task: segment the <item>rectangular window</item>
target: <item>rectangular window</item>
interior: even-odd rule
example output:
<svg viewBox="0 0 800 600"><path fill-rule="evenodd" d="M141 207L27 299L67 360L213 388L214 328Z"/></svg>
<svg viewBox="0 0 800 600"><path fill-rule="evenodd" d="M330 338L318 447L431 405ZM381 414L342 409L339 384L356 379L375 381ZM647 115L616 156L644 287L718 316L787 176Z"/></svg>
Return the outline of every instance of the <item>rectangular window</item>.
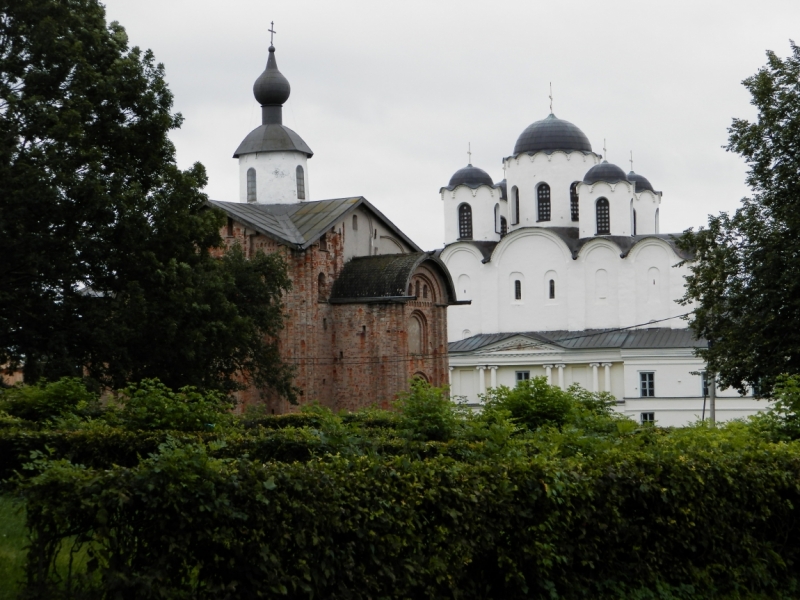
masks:
<svg viewBox="0 0 800 600"><path fill-rule="evenodd" d="M524 381L526 381L530 379L530 371L516 371L516 382L518 383Z"/></svg>
<svg viewBox="0 0 800 600"><path fill-rule="evenodd" d="M709 396L709 390L708 383L707 374L705 371L701 373L701 392L703 397Z"/></svg>
<svg viewBox="0 0 800 600"><path fill-rule="evenodd" d="M234 233L234 222L232 218L228 216L227 221L227 236L229 237L233 237Z"/></svg>
<svg viewBox="0 0 800 600"><path fill-rule="evenodd" d="M326 234L323 234L319 239L319 250L322 251L328 251L328 247L327 243Z"/></svg>
<svg viewBox="0 0 800 600"><path fill-rule="evenodd" d="M640 415L640 421L642 425L649 424L655 424L654 412L642 412Z"/></svg>
<svg viewBox="0 0 800 600"><path fill-rule="evenodd" d="M519 280L515 280L514 285L515 295L515 299L517 300L521 300L522 296L521 285L521 281Z"/></svg>
<svg viewBox="0 0 800 600"><path fill-rule="evenodd" d="M640 397L655 397L654 388L654 372L640 372Z"/></svg>

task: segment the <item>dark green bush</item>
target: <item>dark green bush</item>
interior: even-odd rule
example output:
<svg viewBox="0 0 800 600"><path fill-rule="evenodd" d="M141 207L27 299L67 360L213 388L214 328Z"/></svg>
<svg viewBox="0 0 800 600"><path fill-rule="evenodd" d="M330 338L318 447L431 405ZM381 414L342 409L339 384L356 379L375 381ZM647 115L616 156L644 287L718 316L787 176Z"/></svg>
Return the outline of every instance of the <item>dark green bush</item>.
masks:
<svg viewBox="0 0 800 600"><path fill-rule="evenodd" d="M54 382L47 382L43 380L35 385L22 385L0 390L0 409L13 417L36 423L51 422L71 414L94 409L97 405L97 395L89 391L82 380L78 378L63 378Z"/></svg>
<svg viewBox="0 0 800 600"><path fill-rule="evenodd" d="M590 459L539 455L502 460L455 461L445 456L423 460L372 455L344 457L335 455L290 463L214 458L217 447L163 445L161 452L134 467L92 471L61 462L39 465L43 472L22 486L33 541L28 571L30 594L52 597L50 563L54 549L68 536L89 546L94 572L73 577L73 584L90 597L183 598L269 597L312 598L638 598L797 597L800 553L800 451L796 445L760 443L744 430L735 428L719 431L703 428L674 437L665 435L611 449Z"/></svg>

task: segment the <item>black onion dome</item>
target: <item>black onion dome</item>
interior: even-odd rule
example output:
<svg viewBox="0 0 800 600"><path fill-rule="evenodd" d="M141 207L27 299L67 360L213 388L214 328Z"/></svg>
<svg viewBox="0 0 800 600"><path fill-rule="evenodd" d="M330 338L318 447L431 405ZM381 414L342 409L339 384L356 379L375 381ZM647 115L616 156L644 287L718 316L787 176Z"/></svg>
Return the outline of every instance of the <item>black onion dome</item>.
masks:
<svg viewBox="0 0 800 600"><path fill-rule="evenodd" d="M584 183L591 184L601 181L609 183L616 183L620 181L628 181L624 172L621 168L604 160L603 162L594 166L588 171L584 177Z"/></svg>
<svg viewBox="0 0 800 600"><path fill-rule="evenodd" d="M457 171L451 178L448 186L451 190L460 185L465 185L474 189L482 185L494 186L492 178L483 170L468 164L467 166Z"/></svg>
<svg viewBox="0 0 800 600"><path fill-rule="evenodd" d="M267 65L264 71L256 80L253 87L253 92L256 99L262 106L267 105L281 105L285 103L289 97L291 89L288 81L280 72L277 67L275 56L275 48L270 45Z"/></svg>
<svg viewBox="0 0 800 600"><path fill-rule="evenodd" d="M549 116L528 126L518 138L514 150L514 155L526 152L553 151L557 150L591 152L591 145L586 135L575 125L567 121L559 119L551 113Z"/></svg>
<svg viewBox="0 0 800 600"><path fill-rule="evenodd" d="M635 191L640 192L646 190L656 193L652 185L647 178L643 176L630 171L627 175L628 180L635 183Z"/></svg>

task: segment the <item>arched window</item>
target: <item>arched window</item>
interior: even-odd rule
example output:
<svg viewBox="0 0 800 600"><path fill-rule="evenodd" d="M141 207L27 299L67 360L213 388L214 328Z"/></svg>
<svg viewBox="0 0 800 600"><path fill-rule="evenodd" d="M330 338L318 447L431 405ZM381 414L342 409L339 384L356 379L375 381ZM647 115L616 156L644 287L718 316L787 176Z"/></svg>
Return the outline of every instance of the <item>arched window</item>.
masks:
<svg viewBox="0 0 800 600"><path fill-rule="evenodd" d="M505 236L508 232L508 226L507 221L505 217L501 216L500 219L500 233L501 237Z"/></svg>
<svg viewBox="0 0 800 600"><path fill-rule="evenodd" d="M514 285L515 300L521 300L522 298L522 294L521 281L519 280L515 280Z"/></svg>
<svg viewBox="0 0 800 600"><path fill-rule="evenodd" d="M426 330L424 318L421 314L415 312L410 316L407 329L408 350L410 354L423 354L426 347Z"/></svg>
<svg viewBox="0 0 800 600"><path fill-rule="evenodd" d="M632 235L635 236L637 235L637 214L635 209L632 209Z"/></svg>
<svg viewBox="0 0 800 600"><path fill-rule="evenodd" d="M579 198L577 190L578 182L574 182L570 187L570 203L571 221L579 221Z"/></svg>
<svg viewBox="0 0 800 600"><path fill-rule="evenodd" d="M298 165L296 169L297 198L302 200L306 198L305 184L304 175L304 170L302 166Z"/></svg>
<svg viewBox="0 0 800 600"><path fill-rule="evenodd" d="M247 182L247 202L257 202L256 179L256 170L252 167L247 170L246 176Z"/></svg>
<svg viewBox="0 0 800 600"><path fill-rule="evenodd" d="M520 200L519 189L514 185L513 192L512 215L512 224L519 224L520 220Z"/></svg>
<svg viewBox="0 0 800 600"><path fill-rule="evenodd" d="M413 284L410 283L409 285L408 292L408 296L414 296L413 289Z"/></svg>
<svg viewBox="0 0 800 600"><path fill-rule="evenodd" d="M610 214L609 201L604 198L600 198L596 203L596 224L597 228L596 233L598 235L606 235L610 234Z"/></svg>
<svg viewBox="0 0 800 600"><path fill-rule="evenodd" d="M658 234L659 232L659 209L656 209L655 216L655 233Z"/></svg>
<svg viewBox="0 0 800 600"><path fill-rule="evenodd" d="M549 281L549 299L555 299L555 282L552 278Z"/></svg>
<svg viewBox="0 0 800 600"><path fill-rule="evenodd" d="M415 295L419 300L420 296L420 283L418 279L415 284Z"/></svg>
<svg viewBox="0 0 800 600"><path fill-rule="evenodd" d="M357 215L353 215L352 218L352 229L355 231L359 230L358 229L358 222Z"/></svg>
<svg viewBox="0 0 800 600"><path fill-rule="evenodd" d="M318 301L323 302L327 300L326 279L324 273L319 273L317 281L318 285Z"/></svg>
<svg viewBox="0 0 800 600"><path fill-rule="evenodd" d="M423 288L423 298L427 299L428 297L428 289L427 285L424 285Z"/></svg>
<svg viewBox="0 0 800 600"><path fill-rule="evenodd" d="M495 232L499 233L500 223L500 208L499 204L495 204L494 211Z"/></svg>
<svg viewBox="0 0 800 600"><path fill-rule="evenodd" d="M459 239L472 239L472 212L469 204L461 204L458 209L459 223Z"/></svg>
<svg viewBox="0 0 800 600"><path fill-rule="evenodd" d="M550 186L544 182L537 189L537 222L550 221L551 213Z"/></svg>

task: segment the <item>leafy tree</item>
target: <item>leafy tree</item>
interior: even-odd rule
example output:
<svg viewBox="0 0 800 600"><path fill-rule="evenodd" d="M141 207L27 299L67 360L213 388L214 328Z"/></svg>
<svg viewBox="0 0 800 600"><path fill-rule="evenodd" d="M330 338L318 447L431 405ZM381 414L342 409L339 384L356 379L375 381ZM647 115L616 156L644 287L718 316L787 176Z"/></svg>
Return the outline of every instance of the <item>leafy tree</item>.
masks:
<svg viewBox="0 0 800 600"><path fill-rule="evenodd" d="M696 334L714 342L710 348L700 352L723 386L733 386L743 393L749 384L767 395L781 373L800 373L800 49L791 41L791 54L784 60L769 50L767 65L742 83L752 94L751 102L758 110L757 120L733 119L727 150L740 154L750 166L746 182L753 192L732 215L725 213L709 218L708 227L695 232L688 230L680 241L682 247L695 253L683 302L695 304L690 326Z"/></svg>
<svg viewBox="0 0 800 600"><path fill-rule="evenodd" d="M84 382L78 378L65 378L53 382L47 382L43 380L35 385L23 386L17 386L0 391L0 410L12 416L34 422L54 421L68 414L83 410L97 405L97 395L86 389Z"/></svg>
<svg viewBox="0 0 800 600"><path fill-rule="evenodd" d="M158 377L173 389L188 385L225 390L240 386L244 376L293 400L290 369L280 362L275 338L282 326L281 294L290 285L283 260L263 256L247 261L238 249L217 260L209 249L221 244L219 233L223 215L205 207L205 170L199 163L182 172L176 165L174 148L167 135L181 124L182 116L171 112L173 98L165 83L163 66L155 62L152 52L129 47L125 30L117 23L106 24L103 6L95 0L0 0L0 256L0 364L23 365L26 382L87 373L102 383L121 388L127 381Z"/></svg>

